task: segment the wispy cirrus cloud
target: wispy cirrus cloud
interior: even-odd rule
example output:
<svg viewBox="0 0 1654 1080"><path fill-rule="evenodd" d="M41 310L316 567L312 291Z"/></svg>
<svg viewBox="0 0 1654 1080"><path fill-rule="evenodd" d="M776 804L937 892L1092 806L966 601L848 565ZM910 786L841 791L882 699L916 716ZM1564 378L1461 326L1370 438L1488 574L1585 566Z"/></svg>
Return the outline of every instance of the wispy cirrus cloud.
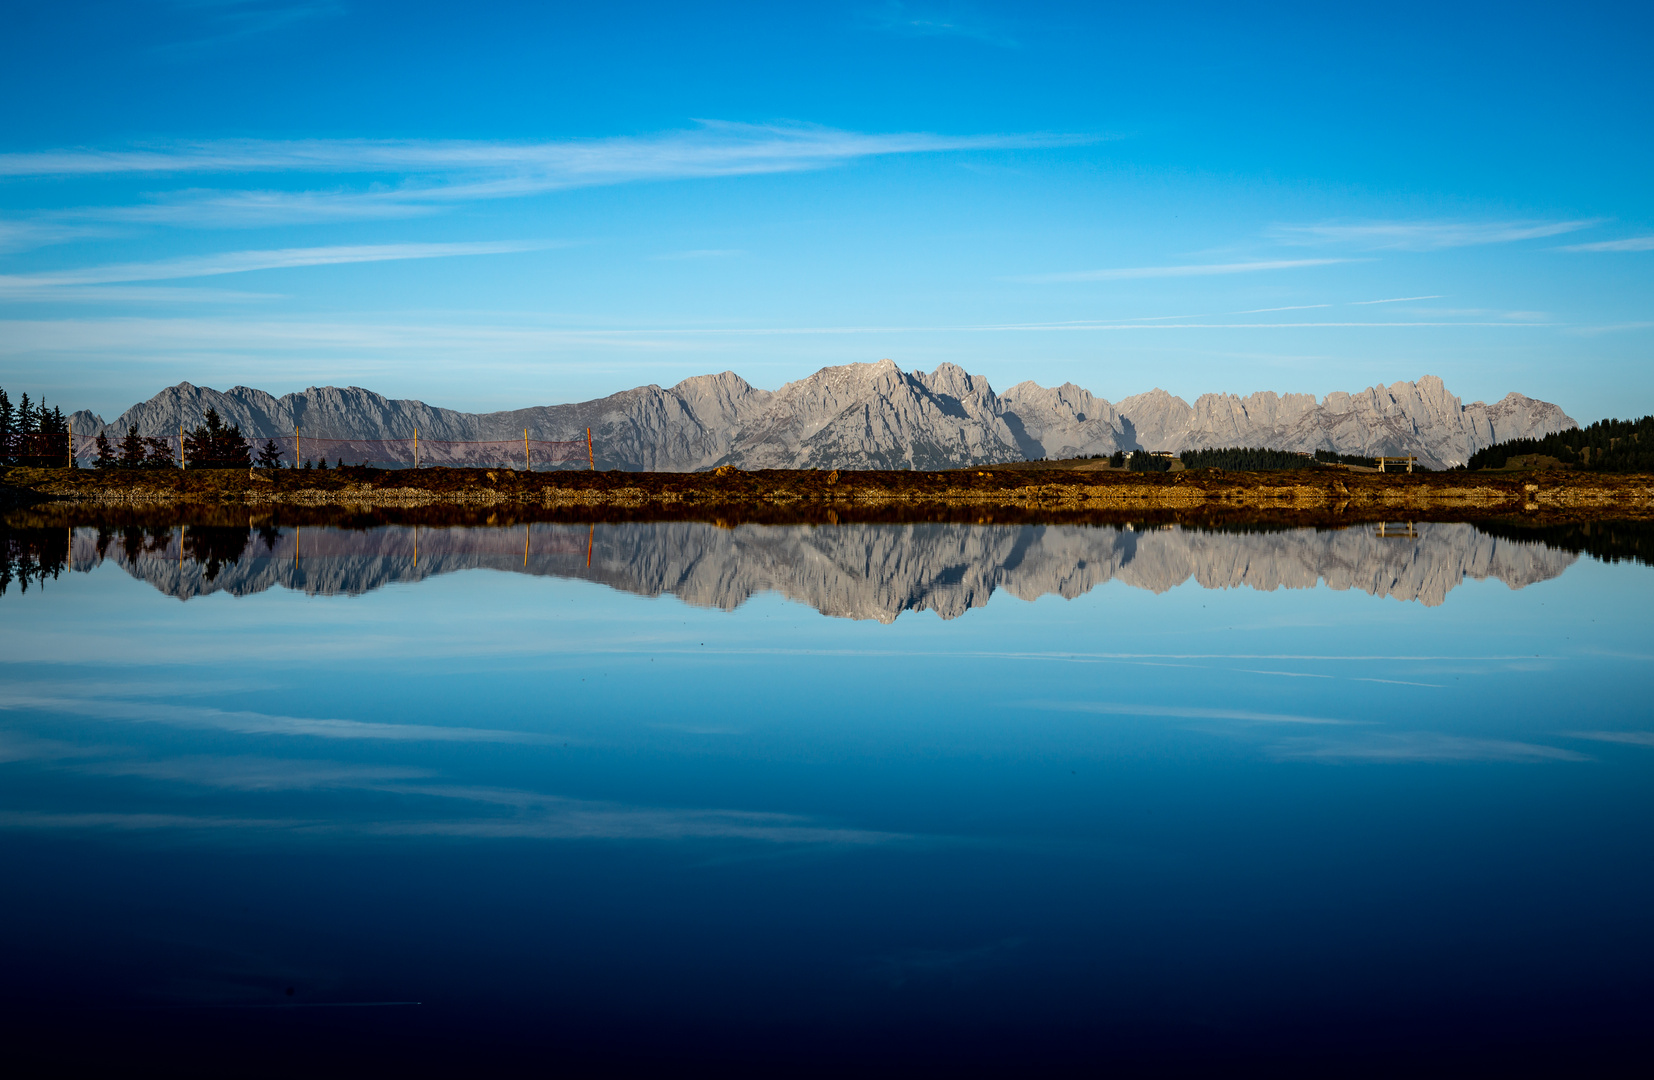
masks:
<svg viewBox="0 0 1654 1080"><path fill-rule="evenodd" d="M1590 760L1587 756L1566 749L1520 741L1460 736L1434 732L1396 732L1392 733L1366 733L1351 739L1307 739L1283 741L1271 748L1274 756L1285 759L1356 763L1399 763L1497 762L1514 763L1577 762Z"/></svg>
<svg viewBox="0 0 1654 1080"><path fill-rule="evenodd" d="M444 200L429 197L427 189L412 186L390 189L379 187L363 191L336 188L323 190L247 190L194 188L151 194L142 202L129 205L77 207L42 216L62 223L99 222L121 225L155 225L192 228L253 228L262 226L412 218L439 212ZM451 201L462 201L458 194Z"/></svg>
<svg viewBox="0 0 1654 1080"><path fill-rule="evenodd" d="M29 219L0 220L0 253L26 250L60 243L111 236L117 231L106 225L78 224L68 220L44 215Z"/></svg>
<svg viewBox="0 0 1654 1080"><path fill-rule="evenodd" d="M1239 274L1304 268L1356 261L1342 258L1316 258L1318 259L1268 260L1215 264L1190 264L1148 267L1115 268L1040 274L1012 277L1005 280L1027 283L1058 283Z"/></svg>
<svg viewBox="0 0 1654 1080"><path fill-rule="evenodd" d="M1031 707L1055 710L1129 716L1203 720L1219 720L1246 723L1348 726L1361 723L1353 720L1296 714L1272 713L1220 708L1165 706L1131 703L1089 702L1056 702L1052 703L1032 703Z"/></svg>
<svg viewBox="0 0 1654 1080"><path fill-rule="evenodd" d="M188 756L158 759L135 758L118 747L102 761L82 762L95 749L71 747L52 753L34 754L31 763L70 769L90 777L142 778L175 790L187 786L205 786L254 796L281 793L289 796L328 790L354 790L401 798L376 802L374 817L342 814L332 805L311 807L309 816L261 817L259 804L248 804L249 814L217 816L106 809L109 799L96 811L45 812L24 810L0 811L0 829L183 829L272 830L381 836L440 835L491 838L649 840L726 839L809 845L866 845L913 841L913 835L848 827L786 812L712 807L648 806L568 797L551 792L445 780L429 769L249 755ZM224 729L241 734L315 734L232 724ZM513 811L507 818L497 814L502 807ZM218 713L217 717L240 717L248 714Z"/></svg>
<svg viewBox="0 0 1654 1080"><path fill-rule="evenodd" d="M528 252L562 245L558 242L495 242L353 245L232 252L137 263L114 264L70 270L7 275L0 275L0 296L21 293L36 293L62 288L205 277L261 270L390 261Z"/></svg>
<svg viewBox="0 0 1654 1080"><path fill-rule="evenodd" d="M353 764L322 760L288 759L249 755L194 755L160 760L112 759L79 766L79 771L97 776L130 776L153 780L188 783L244 791L292 791L331 788L383 788L390 784L429 779L435 775L431 770L407 767Z"/></svg>
<svg viewBox="0 0 1654 1080"><path fill-rule="evenodd" d="M528 197L558 190L636 182L729 177L816 170L881 156L1071 145L1094 141L1093 137L1042 134L953 136L930 133L863 133L803 124L746 124L703 120L695 128L652 135L552 141L380 140L362 139L269 141L252 139L181 142L122 148L73 148L0 154L0 178L222 176L282 177L321 174L372 179L371 183L299 190L266 181L255 188L194 186L146 194L140 201L118 205L67 207L12 224L20 241L32 235L40 243L56 242L50 230L87 222L219 228L397 218L429 214L460 203Z"/></svg>
<svg viewBox="0 0 1654 1080"><path fill-rule="evenodd" d="M694 129L651 135L551 141L383 140L358 139L269 141L248 139L182 142L115 150L80 148L0 154L0 176L57 176L165 173L510 174L546 188L636 180L733 175L821 168L869 156L1066 145L1094 141L1088 137L1065 135L943 135L931 133L864 133L804 124L761 125L705 120Z"/></svg>
<svg viewBox="0 0 1654 1080"><path fill-rule="evenodd" d="M186 20L181 37L159 48L162 53L188 53L252 38L305 23L339 16L345 13L344 5L333 0L171 0L169 6Z"/></svg>
<svg viewBox="0 0 1654 1080"><path fill-rule="evenodd" d="M1371 250L1429 251L1468 246L1507 243L1555 236L1588 228L1598 223L1595 219L1557 221L1522 220L1497 222L1407 221L1332 222L1309 224L1279 224L1268 230L1267 235L1283 243L1299 245L1339 245Z"/></svg>
<svg viewBox="0 0 1654 1080"><path fill-rule="evenodd" d="M332 817L247 817L115 811L70 812L0 811L0 830L125 831L148 830L262 832L372 836L441 836L483 839L593 840L742 840L786 844L831 845L872 845L913 840L908 835L811 824L786 815L745 813L738 811L655 809L572 800L545 799L543 811L509 818L486 817L440 820L406 818L399 820L357 820Z"/></svg>
<svg viewBox="0 0 1654 1080"><path fill-rule="evenodd" d="M1019 43L1006 33L1000 21L964 5L917 5L891 0L883 5L868 12L867 21L880 30L911 37L952 37L965 38L1003 47L1016 47Z"/></svg>
<svg viewBox="0 0 1654 1080"><path fill-rule="evenodd" d="M1608 253L1619 252L1638 252L1654 250L1654 235L1563 246L1560 250L1572 252Z"/></svg>
<svg viewBox="0 0 1654 1080"><path fill-rule="evenodd" d="M1641 746L1654 747L1654 732L1646 731L1581 731L1570 733L1575 737L1599 741Z"/></svg>
<svg viewBox="0 0 1654 1080"><path fill-rule="evenodd" d="M1654 322L1644 321L1629 321L1619 323L1579 326L1569 328L1569 332L1576 335L1589 337L1609 333L1643 330L1654 326Z"/></svg>
<svg viewBox="0 0 1654 1080"><path fill-rule="evenodd" d="M0 692L0 711L27 711L71 714L103 720L161 724L181 728L229 732L238 734L296 736L336 740L382 740L411 742L550 743L550 736L528 732L433 725L421 725L288 716L139 701L124 701L100 696L40 693L25 690Z"/></svg>

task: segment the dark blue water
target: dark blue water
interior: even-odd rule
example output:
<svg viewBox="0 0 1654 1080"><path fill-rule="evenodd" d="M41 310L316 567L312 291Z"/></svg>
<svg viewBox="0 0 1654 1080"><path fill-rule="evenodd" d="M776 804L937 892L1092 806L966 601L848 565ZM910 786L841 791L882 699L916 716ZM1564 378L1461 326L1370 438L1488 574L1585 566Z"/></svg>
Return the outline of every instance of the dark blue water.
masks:
<svg viewBox="0 0 1654 1080"><path fill-rule="evenodd" d="M1456 525L1264 532L943 526L741 527L675 524L205 533L74 530L66 574L0 598L0 955L10 1044L31 1054L236 1072L349 1069L917 1071L1571 1070L1647 1064L1654 988L1654 570Z"/></svg>

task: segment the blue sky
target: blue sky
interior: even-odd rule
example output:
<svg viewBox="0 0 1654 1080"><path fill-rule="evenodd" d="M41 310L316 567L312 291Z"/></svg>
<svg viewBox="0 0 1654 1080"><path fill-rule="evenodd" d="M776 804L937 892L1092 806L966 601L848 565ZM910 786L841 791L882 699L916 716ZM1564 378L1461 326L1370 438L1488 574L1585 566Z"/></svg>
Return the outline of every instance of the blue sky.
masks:
<svg viewBox="0 0 1654 1080"><path fill-rule="evenodd" d="M1632 5L1277 6L1094 4L454 4L160 0L154 3L8 4L0 67L0 385L109 415L177 380L284 392L333 382L470 410L569 401L727 368L771 389L826 364L891 358L908 369L955 361L1002 389L1018 381L1075 382L1113 400L1159 385L1176 393L1350 390L1434 372L1468 402L1517 390L1560 403L1579 420L1654 412L1654 135L1649 12Z"/></svg>

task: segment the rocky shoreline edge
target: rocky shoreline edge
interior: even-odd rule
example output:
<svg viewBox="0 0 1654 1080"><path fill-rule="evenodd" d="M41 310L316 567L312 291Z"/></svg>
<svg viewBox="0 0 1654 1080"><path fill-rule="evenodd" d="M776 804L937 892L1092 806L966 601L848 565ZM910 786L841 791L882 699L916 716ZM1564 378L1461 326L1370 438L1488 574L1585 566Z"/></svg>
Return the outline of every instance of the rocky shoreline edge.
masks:
<svg viewBox="0 0 1654 1080"><path fill-rule="evenodd" d="M351 467L327 471L262 470L112 471L18 468L0 471L0 496L13 507L48 502L109 506L231 504L307 507L543 507L548 509L713 510L720 508L830 510L965 508L1071 512L1198 509L1315 510L1329 513L1446 510L1595 512L1620 517L1654 516L1654 475L1533 472L1378 474L1326 469L1262 472L1203 470L1157 473L1103 472L1021 466L931 472L782 470L663 473L560 471L536 473L496 469L377 470Z"/></svg>

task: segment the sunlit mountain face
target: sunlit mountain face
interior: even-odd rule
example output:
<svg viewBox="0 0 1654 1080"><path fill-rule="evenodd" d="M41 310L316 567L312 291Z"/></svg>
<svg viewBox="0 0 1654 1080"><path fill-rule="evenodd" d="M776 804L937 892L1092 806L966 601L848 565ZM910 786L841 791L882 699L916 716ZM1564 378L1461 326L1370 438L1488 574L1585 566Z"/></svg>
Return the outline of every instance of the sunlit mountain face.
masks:
<svg viewBox="0 0 1654 1080"><path fill-rule="evenodd" d="M513 441L549 440L540 453L547 464L587 463L586 440L605 469L691 471L729 463L745 468L945 469L967 465L1110 455L1118 450L1180 451L1219 447L1262 446L1307 453L1416 455L1428 468L1461 466L1478 450L1504 440L1538 437L1578 426L1559 406L1512 391L1493 404L1461 401L1435 375L1351 393L1201 393L1191 404L1158 388L1112 403L1071 382L1050 389L1027 379L998 394L985 378L948 362L927 374L884 361L826 367L773 392L757 388L733 372L691 377L667 388L645 385L586 402L475 414L387 397L358 387L314 387L280 397L242 385L224 392L183 382L127 409L109 423L83 409L71 418L78 456L89 457L100 431L116 439L133 427L143 436L164 436L210 409L255 440L272 441L292 462L321 453L402 465L415 463L414 434L422 433L424 463L510 462ZM565 458L555 453L558 440L573 448ZM499 457L478 458L491 441Z"/></svg>

